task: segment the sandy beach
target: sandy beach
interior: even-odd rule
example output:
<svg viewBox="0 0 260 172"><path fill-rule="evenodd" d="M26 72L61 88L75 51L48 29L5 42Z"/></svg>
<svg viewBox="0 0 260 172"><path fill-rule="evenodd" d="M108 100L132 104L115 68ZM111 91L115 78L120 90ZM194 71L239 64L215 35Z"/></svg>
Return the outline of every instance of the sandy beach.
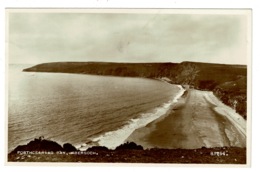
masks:
<svg viewBox="0 0 260 172"><path fill-rule="evenodd" d="M246 147L246 121L238 114L234 110L220 102L211 92L205 91L201 91L193 89L189 89L178 101L167 114L143 127L136 130L130 135L126 141L132 141L143 146L145 148L155 148L153 147L162 148L175 149L179 148L188 149L194 149L204 147L221 147L225 146L242 147Z"/></svg>

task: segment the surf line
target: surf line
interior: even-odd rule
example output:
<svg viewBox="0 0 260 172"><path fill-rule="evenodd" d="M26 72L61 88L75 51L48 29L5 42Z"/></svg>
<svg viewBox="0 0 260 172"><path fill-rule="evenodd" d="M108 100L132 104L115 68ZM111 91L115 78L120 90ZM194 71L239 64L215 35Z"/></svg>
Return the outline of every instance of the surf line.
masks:
<svg viewBox="0 0 260 172"><path fill-rule="evenodd" d="M116 130L107 132L96 137L92 138L89 139L91 140L87 143L77 146L76 147L81 150L85 150L93 146L104 146L110 149L114 149L121 144L123 144L128 137L137 129L145 126L151 122L157 119L166 114L171 109L172 105L176 103L181 96L183 95L186 90L180 85L176 85L179 89L178 93L169 101L168 102L163 104L159 107L157 107L151 111L146 113L141 114L139 118L135 119L131 119L127 124L120 128Z"/></svg>

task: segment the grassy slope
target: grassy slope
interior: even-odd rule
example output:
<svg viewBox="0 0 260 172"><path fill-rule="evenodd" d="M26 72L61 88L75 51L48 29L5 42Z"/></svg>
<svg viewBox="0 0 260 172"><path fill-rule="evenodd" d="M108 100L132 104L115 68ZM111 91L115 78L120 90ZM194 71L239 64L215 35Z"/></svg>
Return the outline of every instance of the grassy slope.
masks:
<svg viewBox="0 0 260 172"><path fill-rule="evenodd" d="M151 78L155 77L159 75L168 74L170 69L175 68L173 67L177 65L173 63L118 63L98 62L56 62L52 63L48 63L40 64L24 70L28 72L32 71L39 72L48 72L71 73L88 74L101 75L124 76L144 77L148 77ZM165 70L168 69L168 71ZM167 74L165 73L168 72Z"/></svg>
<svg viewBox="0 0 260 172"><path fill-rule="evenodd" d="M193 63L198 67L199 72L195 79L192 81L192 85L196 88L202 90L208 90L213 92L218 98L222 100L222 102L236 110L238 113L246 119L247 117L247 70L246 66L238 65L229 65L213 64L197 63Z"/></svg>

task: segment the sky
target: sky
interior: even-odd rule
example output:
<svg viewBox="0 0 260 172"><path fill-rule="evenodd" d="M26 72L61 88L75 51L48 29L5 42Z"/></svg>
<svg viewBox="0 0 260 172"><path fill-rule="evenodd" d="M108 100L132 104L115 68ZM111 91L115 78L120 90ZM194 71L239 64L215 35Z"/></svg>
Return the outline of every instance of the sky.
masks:
<svg viewBox="0 0 260 172"><path fill-rule="evenodd" d="M247 25L248 19L246 15L223 14L191 14L139 13L55 13L40 13L10 12L8 20L8 53L9 63L26 63L35 64L48 62L69 61L98 61L121 62L174 62L191 61L215 63L236 64L247 64L248 45L248 30Z"/></svg>

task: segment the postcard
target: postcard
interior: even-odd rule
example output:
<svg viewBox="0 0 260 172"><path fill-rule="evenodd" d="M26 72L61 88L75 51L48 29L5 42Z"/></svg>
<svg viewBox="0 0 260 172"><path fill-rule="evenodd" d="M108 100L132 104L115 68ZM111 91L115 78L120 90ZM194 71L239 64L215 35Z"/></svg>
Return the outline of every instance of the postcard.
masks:
<svg viewBox="0 0 260 172"><path fill-rule="evenodd" d="M7 138L6 149L7 163L12 164L33 162L38 163L49 162L74 164L83 163L121 163L144 164L148 163L178 165L219 165L246 166L250 165L251 118L251 10L245 9L233 10L221 9L6 9L6 48L7 84L8 82L6 125Z"/></svg>

